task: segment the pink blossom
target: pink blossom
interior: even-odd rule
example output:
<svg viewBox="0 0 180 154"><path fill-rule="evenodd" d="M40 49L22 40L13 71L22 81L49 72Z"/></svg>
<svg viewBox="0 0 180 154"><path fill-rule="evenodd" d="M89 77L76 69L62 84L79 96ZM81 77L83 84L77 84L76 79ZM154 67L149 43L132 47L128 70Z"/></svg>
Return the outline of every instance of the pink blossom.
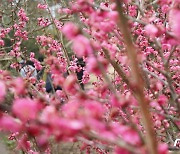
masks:
<svg viewBox="0 0 180 154"><path fill-rule="evenodd" d="M160 129L160 128L162 124L160 120L156 120L155 122L155 126Z"/></svg>
<svg viewBox="0 0 180 154"><path fill-rule="evenodd" d="M130 5L129 8L129 12L130 16L134 17L135 16L137 15L137 7L134 5Z"/></svg>
<svg viewBox="0 0 180 154"><path fill-rule="evenodd" d="M5 44L3 40L1 38L0 40L0 46L4 46Z"/></svg>
<svg viewBox="0 0 180 154"><path fill-rule="evenodd" d="M83 75L83 79L82 80L83 84L87 84L90 79L90 77L88 71L84 71Z"/></svg>
<svg viewBox="0 0 180 154"><path fill-rule="evenodd" d="M48 6L45 4L38 4L37 7L38 8L43 10L47 9Z"/></svg>
<svg viewBox="0 0 180 154"><path fill-rule="evenodd" d="M60 128L64 135L68 135L66 136L71 137L75 135L81 130L85 127L84 126L83 122L76 120L58 119L60 120L58 121L57 122L57 126Z"/></svg>
<svg viewBox="0 0 180 154"><path fill-rule="evenodd" d="M40 153L32 150L29 150L29 154L38 154Z"/></svg>
<svg viewBox="0 0 180 154"><path fill-rule="evenodd" d="M82 35L80 35L76 36L73 40L73 47L72 45L73 50L79 58L80 57L86 56L92 54L93 50L91 46L90 42L87 38Z"/></svg>
<svg viewBox="0 0 180 154"><path fill-rule="evenodd" d="M15 92L17 95L21 95L25 94L26 91L25 86L24 80L22 78L18 77L19 78L15 78L12 83L13 89L14 87Z"/></svg>
<svg viewBox="0 0 180 154"><path fill-rule="evenodd" d="M118 21L118 12L116 11L109 11L107 15L108 18L113 21L116 22Z"/></svg>
<svg viewBox="0 0 180 154"><path fill-rule="evenodd" d="M130 152L129 151L125 149L120 147L116 147L114 151L114 154L130 154Z"/></svg>
<svg viewBox="0 0 180 154"><path fill-rule="evenodd" d="M45 133L44 135L41 135L37 137L37 142L38 146L42 149L46 149L48 146L48 137ZM46 152L45 152L45 153L49 154Z"/></svg>
<svg viewBox="0 0 180 154"><path fill-rule="evenodd" d="M165 127L165 128L169 128L170 126L170 125L169 121L165 119L164 121L163 119L163 123Z"/></svg>
<svg viewBox="0 0 180 154"><path fill-rule="evenodd" d="M87 59L86 64L87 62L86 68L87 66L87 71L94 73L97 75L100 75L102 72L98 63L98 60L100 64L101 62L101 64L105 70L107 69L108 65L108 63L106 59L102 57L98 57L98 59L97 59L93 56L89 56Z"/></svg>
<svg viewBox="0 0 180 154"><path fill-rule="evenodd" d="M34 52L30 52L30 58L34 58L35 57L35 53Z"/></svg>
<svg viewBox="0 0 180 154"><path fill-rule="evenodd" d="M114 22L110 21L108 22L103 22L99 23L99 27L100 26L102 31L107 32L107 33L112 31L113 30L115 26Z"/></svg>
<svg viewBox="0 0 180 154"><path fill-rule="evenodd" d="M20 131L21 127L21 123L14 118L8 115L2 115L4 116L0 117L0 129L2 129L6 131L15 132L16 132Z"/></svg>
<svg viewBox="0 0 180 154"><path fill-rule="evenodd" d="M61 8L58 10L58 14L59 13L72 14L72 10L71 10L68 8Z"/></svg>
<svg viewBox="0 0 180 154"><path fill-rule="evenodd" d="M28 98L19 98L21 99L17 99L14 101L12 109L14 114L23 121L31 120L35 119L39 110L39 107L37 102Z"/></svg>
<svg viewBox="0 0 180 154"><path fill-rule="evenodd" d="M105 110L104 109L101 103L93 101L87 101L85 105L85 111L87 115L87 116L98 119L101 118L102 118L103 115Z"/></svg>
<svg viewBox="0 0 180 154"><path fill-rule="evenodd" d="M55 19L54 22L56 26L58 29L58 30L62 31L63 23L58 20Z"/></svg>
<svg viewBox="0 0 180 154"><path fill-rule="evenodd" d="M168 100L166 96L164 95L160 95L158 99L158 104L161 105L165 105L166 104Z"/></svg>
<svg viewBox="0 0 180 154"><path fill-rule="evenodd" d="M113 123L112 126L112 131L117 135L121 137L127 142L133 145L141 145L141 141L139 136L137 132L135 132L137 131L133 129L128 126L122 125L117 123ZM133 137L133 141L132 139Z"/></svg>
<svg viewBox="0 0 180 154"><path fill-rule="evenodd" d="M135 130L129 129L128 128L123 131L125 132L122 132L122 135L125 141L130 143L131 144L135 145L140 144L141 140L140 142L140 138L138 134ZM133 141L132 139L133 137Z"/></svg>
<svg viewBox="0 0 180 154"><path fill-rule="evenodd" d="M86 66L88 71L91 72L98 74L100 74L101 73L99 68L98 65L97 61L95 57L91 56L92 57L88 57L87 61L87 65Z"/></svg>
<svg viewBox="0 0 180 154"><path fill-rule="evenodd" d="M180 39L180 23L179 25L180 21L180 10L178 9L173 9L170 11L169 18L172 30L175 36L179 39Z"/></svg>
<svg viewBox="0 0 180 154"><path fill-rule="evenodd" d="M158 33L158 31L157 27L151 24L149 24L144 27L145 30L147 35L152 37L156 37Z"/></svg>
<svg viewBox="0 0 180 154"><path fill-rule="evenodd" d="M104 123L102 122L98 119L95 119L90 117L86 117L84 120L86 124L90 129L91 127L91 130L101 133L101 132L106 130L106 125L102 124Z"/></svg>
<svg viewBox="0 0 180 154"><path fill-rule="evenodd" d="M30 141L28 141L27 135L23 135L18 141L18 146L16 146L20 149L24 149L22 150L29 151L30 149L30 145L31 147Z"/></svg>
<svg viewBox="0 0 180 154"><path fill-rule="evenodd" d="M165 5L167 4L163 5L161 9L162 9L163 13L167 13L169 10L169 5Z"/></svg>
<svg viewBox="0 0 180 154"><path fill-rule="evenodd" d="M26 129L28 134L32 136L39 136L41 132L42 127L36 123L35 122L33 123L29 123L31 124L27 126Z"/></svg>
<svg viewBox="0 0 180 154"><path fill-rule="evenodd" d="M6 86L4 82L0 80L0 102L4 100L6 93Z"/></svg>
<svg viewBox="0 0 180 154"><path fill-rule="evenodd" d="M80 32L78 27L73 23L71 22L66 23L63 27L62 30L62 31L66 37L70 40L75 38L79 33Z"/></svg>
<svg viewBox="0 0 180 154"><path fill-rule="evenodd" d="M42 123L47 124L49 123L50 124L54 126L55 124L56 126L56 123L59 119L58 114L54 106L48 106L44 108L39 118Z"/></svg>
<svg viewBox="0 0 180 154"><path fill-rule="evenodd" d="M63 85L64 88L66 92L70 93L71 94L75 94L77 91L77 84L76 86L77 78L73 75L69 75L66 79Z"/></svg>
<svg viewBox="0 0 180 154"><path fill-rule="evenodd" d="M80 103L79 105L78 101L72 100L73 101L69 101L68 103L63 106L62 111L65 118L75 118L76 117L78 113L78 109L80 108Z"/></svg>
<svg viewBox="0 0 180 154"><path fill-rule="evenodd" d="M51 25L51 23L48 18L41 17L43 18L37 18L38 22L38 25L43 27L47 27L50 23Z"/></svg>
<svg viewBox="0 0 180 154"><path fill-rule="evenodd" d="M29 19L26 15L25 10L22 8L21 8L18 13L18 15L21 21L28 22L29 20Z"/></svg>
<svg viewBox="0 0 180 154"><path fill-rule="evenodd" d="M111 103L113 107L121 107L121 104L115 96L113 95L111 98Z"/></svg>
<svg viewBox="0 0 180 154"><path fill-rule="evenodd" d="M30 60L33 62L36 69L37 70L41 70L42 69L42 65L41 64L38 60L34 58L35 54L31 52L30 55Z"/></svg>
<svg viewBox="0 0 180 154"><path fill-rule="evenodd" d="M159 145L158 148L158 153L161 154L168 154L168 145L164 143L163 143Z"/></svg>
<svg viewBox="0 0 180 154"><path fill-rule="evenodd" d="M166 4L170 4L171 2L171 0L159 0L159 3L162 5Z"/></svg>
<svg viewBox="0 0 180 154"><path fill-rule="evenodd" d="M24 39L24 40L28 40L28 36L26 35L28 35L27 31L22 31L19 29L15 32L15 36L17 36Z"/></svg>

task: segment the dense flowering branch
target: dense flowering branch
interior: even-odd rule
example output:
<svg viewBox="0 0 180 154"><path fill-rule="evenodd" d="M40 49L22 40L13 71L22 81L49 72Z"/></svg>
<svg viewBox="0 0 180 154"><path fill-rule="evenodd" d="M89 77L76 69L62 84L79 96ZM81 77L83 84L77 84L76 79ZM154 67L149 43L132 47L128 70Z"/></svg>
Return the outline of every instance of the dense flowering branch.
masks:
<svg viewBox="0 0 180 154"><path fill-rule="evenodd" d="M92 0L58 1L52 4L48 1L44 0L39 3L35 1L14 1L2 1L0 8L0 21L0 119L0 130L9 134L9 139L15 141L17 149L29 154L46 153L53 153L55 146L52 144L61 144L61 142L76 142L80 151L103 153L127 154L132 153L153 153L165 154L173 150L179 150L173 144L180 131L179 110L180 91L179 86L179 44L180 40L179 21L180 17L179 0L169 1L160 0L151 2L140 0L118 0L114 1Z"/></svg>

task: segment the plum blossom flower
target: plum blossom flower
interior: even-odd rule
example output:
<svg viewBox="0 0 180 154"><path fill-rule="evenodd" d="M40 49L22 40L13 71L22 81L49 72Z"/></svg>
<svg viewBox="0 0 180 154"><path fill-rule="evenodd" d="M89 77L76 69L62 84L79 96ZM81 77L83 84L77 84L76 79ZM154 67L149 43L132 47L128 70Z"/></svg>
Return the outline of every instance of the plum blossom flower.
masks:
<svg viewBox="0 0 180 154"><path fill-rule="evenodd" d="M43 10L47 9L48 6L45 4L38 4L37 7L38 8Z"/></svg>
<svg viewBox="0 0 180 154"><path fill-rule="evenodd" d="M87 38L80 34L79 35L79 30L77 26L74 24L70 22L66 24L65 24L63 28L62 27L62 31L64 34L68 39L73 41L73 45L72 46L73 50L79 58L80 57L86 56L90 54L91 54L93 50L92 49L90 42Z"/></svg>
<svg viewBox="0 0 180 154"><path fill-rule="evenodd" d="M8 115L2 115L4 116L0 117L0 129L2 129L6 131L15 132L16 132L20 131L21 127L21 123L19 122L14 118Z"/></svg>
<svg viewBox="0 0 180 154"><path fill-rule="evenodd" d="M21 95L25 94L26 91L25 86L24 80L22 78L18 77L19 78L14 79L12 83L13 89L14 87L15 92L17 95Z"/></svg>
<svg viewBox="0 0 180 154"><path fill-rule="evenodd" d="M118 12L116 11L109 11L107 15L107 17L109 17L112 21L117 22L118 20Z"/></svg>
<svg viewBox="0 0 180 154"><path fill-rule="evenodd" d="M39 107L37 102L28 98L19 98L21 99L17 99L14 101L12 109L14 114L20 119L23 121L31 120L35 119L39 110Z"/></svg>
<svg viewBox="0 0 180 154"><path fill-rule="evenodd" d="M98 57L98 60L98 61L97 61L97 59L93 56L89 56L86 62L87 62L87 69L88 71L96 74L97 75L101 74L101 72L100 68L98 64L98 62L99 61L101 63L105 69L106 71L108 64L107 60L102 57Z"/></svg>
<svg viewBox="0 0 180 154"><path fill-rule="evenodd" d="M79 58L80 57L86 56L92 54L93 50L91 46L90 42L87 38L82 35L79 35L73 39L73 47L72 45L73 50Z"/></svg>
<svg viewBox="0 0 180 154"><path fill-rule="evenodd" d="M171 10L169 14L169 18L171 27L174 34L179 40L180 38L180 23L179 25L180 21L180 9L177 9L175 8Z"/></svg>
<svg viewBox="0 0 180 154"><path fill-rule="evenodd" d="M2 81L0 81L0 91L1 89L0 96L0 102L3 101L6 94L6 86L4 82Z"/></svg>
<svg viewBox="0 0 180 154"><path fill-rule="evenodd" d="M120 147L116 147L114 151L114 154L130 154L130 152L126 149Z"/></svg>
<svg viewBox="0 0 180 154"><path fill-rule="evenodd" d="M23 135L18 141L18 145L17 148L25 150L30 150L30 145L31 147L30 141L28 141L28 139L27 135Z"/></svg>
<svg viewBox="0 0 180 154"><path fill-rule="evenodd" d="M0 40L0 46L4 46L5 44L3 40L1 38Z"/></svg>
<svg viewBox="0 0 180 154"><path fill-rule="evenodd" d="M70 22L67 23L63 26L62 31L67 38L68 39L70 40L76 37L79 33L79 29L74 23Z"/></svg>
<svg viewBox="0 0 180 154"><path fill-rule="evenodd" d="M153 37L153 38L157 36L158 32L158 28L155 26L151 24L149 24L144 27L144 28L146 32L147 35Z"/></svg>
<svg viewBox="0 0 180 154"><path fill-rule="evenodd" d="M62 111L63 114L65 118L75 118L78 112L78 110L80 106L80 104L76 101L69 101L68 103L63 106Z"/></svg>
<svg viewBox="0 0 180 154"><path fill-rule="evenodd" d="M39 118L42 123L47 124L48 123L52 125L56 125L56 121L59 119L58 116L57 112L54 106L48 106L44 108Z"/></svg>
<svg viewBox="0 0 180 154"><path fill-rule="evenodd" d="M87 115L87 116L98 119L102 117L104 112L104 109L101 103L94 101L87 101L85 105L85 111Z"/></svg>
<svg viewBox="0 0 180 154"><path fill-rule="evenodd" d="M112 129L115 134L120 136L127 142L133 145L141 145L141 141L139 136L137 132L133 129L127 126L118 124L119 123L112 123Z"/></svg>
<svg viewBox="0 0 180 154"><path fill-rule="evenodd" d="M163 143L161 143L158 147L158 153L161 154L168 154L168 148L167 144Z"/></svg>
<svg viewBox="0 0 180 154"><path fill-rule="evenodd" d="M164 95L160 95L158 99L158 103L159 105L163 105L167 103L168 100L166 96Z"/></svg>
<svg viewBox="0 0 180 154"><path fill-rule="evenodd" d="M73 120L63 119L59 119L57 122L58 127L62 129L60 130L64 133L63 134L69 137L73 137L75 135L81 130L85 127L84 126L83 122L82 122L79 120Z"/></svg>
<svg viewBox="0 0 180 154"><path fill-rule="evenodd" d="M29 19L26 15L25 10L22 8L21 8L18 13L18 14L20 21L28 22L29 20Z"/></svg>
<svg viewBox="0 0 180 154"><path fill-rule="evenodd" d="M68 8L61 8L58 10L58 14L59 13L72 14L72 10Z"/></svg>
<svg viewBox="0 0 180 154"><path fill-rule="evenodd" d="M75 94L77 92L76 85L77 80L75 76L73 75L69 75L66 79L63 85L64 88L66 92L70 93L71 94Z"/></svg>
<svg viewBox="0 0 180 154"><path fill-rule="evenodd" d="M47 18L41 17L43 18L37 18L38 22L38 25L44 27L46 27L51 24L51 23L48 18Z"/></svg>

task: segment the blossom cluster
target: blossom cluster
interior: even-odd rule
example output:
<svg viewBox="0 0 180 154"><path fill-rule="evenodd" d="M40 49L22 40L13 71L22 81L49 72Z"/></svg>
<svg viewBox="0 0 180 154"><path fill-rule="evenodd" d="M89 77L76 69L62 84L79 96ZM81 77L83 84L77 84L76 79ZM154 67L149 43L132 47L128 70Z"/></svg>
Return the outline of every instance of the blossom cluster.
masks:
<svg viewBox="0 0 180 154"><path fill-rule="evenodd" d="M69 142L79 142L81 151L91 152L90 148L98 153L110 153L121 154L140 153L144 154L149 153L167 154L169 150L179 150L173 146L174 137L180 137L180 82L180 68L179 64L180 52L180 1L176 0L172 1L168 0L151 1L117 0L97 3L95 0L79 0L67 2L67 6L60 7L57 11L57 16L53 17L48 4L45 0L44 3L37 4L36 8L48 15L36 17L36 28L29 26L33 19L26 11L25 4L8 1L15 7L12 11L17 17L12 20L9 27L0 27L0 50L13 59L10 63L11 69L0 69L0 130L9 133L9 139L16 142L17 149L30 154L47 153L51 153L52 149L52 143ZM18 76L22 65L18 62L20 57L32 61L36 70L44 73L40 79L31 77L23 78ZM26 51L22 47L24 42L28 41L33 38L39 48L39 52L44 58L42 62L38 60L33 50L27 55ZM51 80L52 92L46 92L44 77L50 74ZM5 42L5 38L11 38L12 46L7 46ZM77 72L83 72L82 79L78 80ZM79 59L82 59L84 66L78 64ZM13 75L11 72L12 68L18 75ZM56 34L49 34L53 28ZM11 48L8 53L5 48ZM8 7L5 2L4 7Z"/></svg>

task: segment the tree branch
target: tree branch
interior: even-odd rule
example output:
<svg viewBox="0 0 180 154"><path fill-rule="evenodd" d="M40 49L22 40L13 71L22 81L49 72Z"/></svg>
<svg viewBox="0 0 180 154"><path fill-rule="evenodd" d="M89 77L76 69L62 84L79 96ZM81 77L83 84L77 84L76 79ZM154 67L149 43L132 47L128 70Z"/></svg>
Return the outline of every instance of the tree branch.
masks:
<svg viewBox="0 0 180 154"><path fill-rule="evenodd" d="M116 0L116 4L117 10L119 14L119 21L118 23L122 33L124 37L125 45L126 43L127 53L129 58L131 62L132 75L134 79L134 84L136 89L135 92L136 95L139 103L143 121L146 132L147 130L146 140L149 153L153 154L157 154L157 148L156 137L153 128L152 121L149 110L148 102L144 95L144 82L141 75L138 62L137 59L136 50L134 46L132 41L130 32L129 31L127 21L123 13L122 2L118 0Z"/></svg>

